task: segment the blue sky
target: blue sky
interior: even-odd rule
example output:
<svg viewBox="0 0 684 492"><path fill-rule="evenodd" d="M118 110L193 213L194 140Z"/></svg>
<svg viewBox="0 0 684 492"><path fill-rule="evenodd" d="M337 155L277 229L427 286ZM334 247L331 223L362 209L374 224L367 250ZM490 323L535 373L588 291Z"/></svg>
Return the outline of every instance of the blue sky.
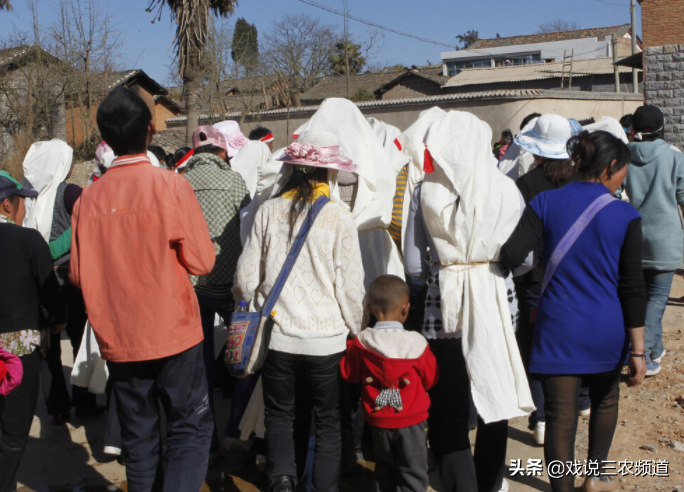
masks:
<svg viewBox="0 0 684 492"><path fill-rule="evenodd" d="M480 37L508 36L534 33L540 23L557 18L562 18L577 23L583 28L625 24L630 22L629 0L365 0L348 0L350 14L396 29L445 43L456 43L455 36L471 29L479 31ZM117 21L123 40L123 65L127 68L141 68L154 78L163 83L168 81L168 66L171 61L174 26L166 9L161 21L151 25L153 14L145 12L149 0L109 0L110 16ZM294 0L240 0L231 22L242 16L249 22L255 24L260 33L266 32L273 21L286 13L307 14L320 18L324 22L342 27L343 18ZM383 48L372 61L391 64L421 65L440 62L440 52L449 49L385 32ZM30 30L31 18L24 0L13 0L14 12L0 12L0 37L14 30ZM57 0L39 0L40 24L45 25L54 19ZM350 20L350 33L363 38L371 28ZM317 0L323 4L342 11L342 0ZM640 33L640 8L637 7L638 32ZM104 5L106 0L96 0Z"/></svg>

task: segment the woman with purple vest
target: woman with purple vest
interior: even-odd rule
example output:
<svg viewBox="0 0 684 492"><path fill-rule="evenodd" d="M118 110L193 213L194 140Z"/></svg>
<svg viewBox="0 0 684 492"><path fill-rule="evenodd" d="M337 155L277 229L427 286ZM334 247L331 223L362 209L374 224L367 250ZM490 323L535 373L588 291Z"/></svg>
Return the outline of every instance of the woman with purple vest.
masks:
<svg viewBox="0 0 684 492"><path fill-rule="evenodd" d="M585 480L585 492L614 491L620 484L608 480L603 461L607 460L618 417L620 371L627 359L630 370L628 387L639 385L645 377L644 336L646 293L641 267L641 218L633 207L612 197L625 178L630 158L629 150L623 142L607 132L598 131L591 134L584 132L570 139L567 146L581 180L561 188L541 193L531 201L514 233L502 248L501 261L508 268L517 267L542 238L545 274L536 316L529 368L542 382L545 398L546 427L545 458L547 464L556 461L573 462L580 384L588 382L591 404L588 460L598 462L598 469ZM568 473L551 481L553 492L574 491L574 475Z"/></svg>

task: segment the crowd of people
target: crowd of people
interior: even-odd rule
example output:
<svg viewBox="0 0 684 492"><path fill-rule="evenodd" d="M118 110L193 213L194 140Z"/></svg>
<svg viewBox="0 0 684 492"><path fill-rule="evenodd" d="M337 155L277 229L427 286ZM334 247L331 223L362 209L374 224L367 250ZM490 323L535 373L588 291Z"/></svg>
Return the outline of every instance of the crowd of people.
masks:
<svg viewBox="0 0 684 492"><path fill-rule="evenodd" d="M304 487L323 492L339 490L341 475L353 471L357 450L374 461L376 490L423 492L429 488L428 454L435 456L441 492L509 490L505 462L509 419L527 416L537 444L544 447L545 461L573 462L578 413L590 417L588 460L607 461L618 418L620 381L632 387L659 373L664 352L662 320L674 274L683 264L684 155L662 139L663 113L655 106L644 106L621 120L580 121L553 114L530 114L515 135L507 129L493 151L491 126L470 113L430 108L404 131L364 115L347 99L327 99L285 148L273 150L273 132L258 126L246 138L235 120L195 129L191 145L169 154L152 144L156 130L148 105L130 90L117 88L98 106L97 123L103 142L97 147L94 171L85 188L66 183L73 169L72 148L60 140L34 143L25 158L23 182L0 170L0 428L0 492L14 492L42 384L54 425L64 425L73 407L79 419L106 413L105 450L125 464L128 491L199 491L207 471L222 456L252 456L251 464L264 461L269 492L290 492ZM225 369L246 347L226 329L234 312L265 312L273 322L263 332L264 356L253 372L233 383L226 429L219 434L213 395L227 377ZM615 490L620 486L598 467L583 483L586 492ZM71 396L62 370L60 340L65 330L74 354ZM574 491L573 475L550 479L553 492ZM106 409L97 406L97 393L106 394ZM474 452L468 435L477 427ZM352 431L362 425L363 439Z"/></svg>

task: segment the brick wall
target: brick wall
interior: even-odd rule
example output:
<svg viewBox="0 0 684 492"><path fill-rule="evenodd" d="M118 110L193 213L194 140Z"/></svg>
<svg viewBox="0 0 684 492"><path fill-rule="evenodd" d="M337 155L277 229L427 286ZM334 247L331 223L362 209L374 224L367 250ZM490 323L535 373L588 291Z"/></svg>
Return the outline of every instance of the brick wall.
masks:
<svg viewBox="0 0 684 492"><path fill-rule="evenodd" d="M644 45L648 47L677 45L684 43L684 0L641 0L642 32Z"/></svg>
<svg viewBox="0 0 684 492"><path fill-rule="evenodd" d="M648 47L645 52L645 59L646 77L644 85L645 89L645 103L660 107L665 116L665 140L684 149L684 44L675 45Z"/></svg>

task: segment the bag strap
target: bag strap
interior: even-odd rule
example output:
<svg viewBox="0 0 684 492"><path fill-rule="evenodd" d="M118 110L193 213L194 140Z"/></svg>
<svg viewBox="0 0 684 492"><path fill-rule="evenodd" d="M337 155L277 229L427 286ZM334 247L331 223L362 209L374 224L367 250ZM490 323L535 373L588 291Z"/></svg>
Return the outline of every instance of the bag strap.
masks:
<svg viewBox="0 0 684 492"><path fill-rule="evenodd" d="M285 285L290 273L293 268L306 239L310 230L318 215L323 208L330 200L327 196L323 195L314 202L297 234L288 254L281 270L267 299L262 308L262 315L269 316L277 301L281 292Z"/></svg>
<svg viewBox="0 0 684 492"><path fill-rule="evenodd" d="M545 273L542 286L542 293L545 291L548 285L559 265L576 241L599 212L606 206L616 200L610 193L606 193L595 199L580 216L565 234L554 250L546 267Z"/></svg>

